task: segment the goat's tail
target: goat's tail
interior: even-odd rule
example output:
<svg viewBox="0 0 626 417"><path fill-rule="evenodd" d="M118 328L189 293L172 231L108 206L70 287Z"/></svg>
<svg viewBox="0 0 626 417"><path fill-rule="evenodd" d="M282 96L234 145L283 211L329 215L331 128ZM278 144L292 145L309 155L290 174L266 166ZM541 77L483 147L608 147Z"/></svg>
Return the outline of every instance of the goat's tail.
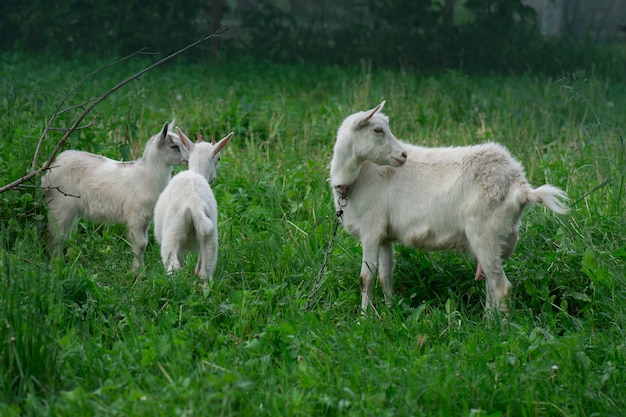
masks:
<svg viewBox="0 0 626 417"><path fill-rule="evenodd" d="M528 192L527 195L529 202L542 205L559 214L566 214L570 209L564 202L564 200L568 200L567 194L559 188L548 184L546 184Z"/></svg>
<svg viewBox="0 0 626 417"><path fill-rule="evenodd" d="M193 221L195 230L196 230L196 235L201 236L207 236L215 232L215 225L213 221L207 214L202 205L192 207L189 211Z"/></svg>

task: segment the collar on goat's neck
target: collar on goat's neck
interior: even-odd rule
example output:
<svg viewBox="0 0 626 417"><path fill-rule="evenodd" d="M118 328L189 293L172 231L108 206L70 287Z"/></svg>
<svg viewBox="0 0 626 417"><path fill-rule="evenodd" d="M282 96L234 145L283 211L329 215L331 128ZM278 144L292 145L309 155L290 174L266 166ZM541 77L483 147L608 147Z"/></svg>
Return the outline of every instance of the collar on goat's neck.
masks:
<svg viewBox="0 0 626 417"><path fill-rule="evenodd" d="M352 184L347 184L345 185L337 185L334 187L337 192L338 193L339 199L346 200L352 186Z"/></svg>

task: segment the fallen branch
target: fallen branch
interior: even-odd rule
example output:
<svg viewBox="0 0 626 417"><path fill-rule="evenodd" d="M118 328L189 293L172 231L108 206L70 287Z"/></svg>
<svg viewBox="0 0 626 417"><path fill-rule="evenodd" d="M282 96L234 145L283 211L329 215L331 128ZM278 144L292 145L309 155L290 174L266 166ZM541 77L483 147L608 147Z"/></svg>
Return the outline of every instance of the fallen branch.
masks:
<svg viewBox="0 0 626 417"><path fill-rule="evenodd" d="M48 169L70 136L74 131L88 127L91 123L80 126L83 119L100 103L105 100L113 93L132 81L137 79L151 70L165 62L170 60L202 42L219 36L225 32L229 28L222 28L210 35L204 36L196 41L150 65L119 83L97 98L91 99L80 105L66 108L62 108L68 100L84 82L99 72L139 54L146 54L145 49L141 50L112 63L100 67L82 79L79 83L75 85L61 101L50 118L43 131L39 139L30 170L26 175L6 185L0 187L0 193L13 189L30 180ZM78 108L84 108L82 112L70 127L66 129L64 134L58 142L46 161L39 169L37 167L42 145L49 131L54 130L64 130L51 127L57 116L66 112Z"/></svg>

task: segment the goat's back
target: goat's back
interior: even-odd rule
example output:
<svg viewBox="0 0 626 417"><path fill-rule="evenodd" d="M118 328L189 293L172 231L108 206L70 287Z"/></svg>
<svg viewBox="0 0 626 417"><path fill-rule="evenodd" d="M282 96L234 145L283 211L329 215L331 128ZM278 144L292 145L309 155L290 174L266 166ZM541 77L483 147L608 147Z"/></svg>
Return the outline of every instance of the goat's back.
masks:
<svg viewBox="0 0 626 417"><path fill-rule="evenodd" d="M154 212L154 225L155 235L160 244L165 239L170 238L169 234L177 234L176 239L185 241L184 247L189 249L196 246L196 234L206 234L211 233L217 221L217 203L211 188L206 179L201 175L193 171L183 171L173 177L170 182L157 201ZM208 224L207 219L213 224Z"/></svg>
<svg viewBox="0 0 626 417"><path fill-rule="evenodd" d="M78 216L101 222L121 222L130 216L151 218L153 209L160 192L166 185L170 175L170 167L164 167L163 173L148 172L145 168L142 160L127 162L120 162L101 156L81 151L69 150L63 152L58 156L48 172L41 179L48 206L55 211L73 211Z"/></svg>

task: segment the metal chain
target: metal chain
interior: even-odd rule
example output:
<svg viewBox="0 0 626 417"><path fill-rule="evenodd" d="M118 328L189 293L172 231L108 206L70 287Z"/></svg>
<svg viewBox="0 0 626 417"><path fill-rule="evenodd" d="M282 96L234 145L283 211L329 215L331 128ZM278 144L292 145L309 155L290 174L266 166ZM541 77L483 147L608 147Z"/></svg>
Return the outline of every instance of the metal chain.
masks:
<svg viewBox="0 0 626 417"><path fill-rule="evenodd" d="M336 237L339 225L343 223L343 208L345 208L347 204L347 199L344 195L348 193L342 193L338 199L338 209L335 214L335 220L334 229L327 249L324 256L324 260L319 271L317 280L312 290L304 307L304 310L308 310L311 306L314 297L321 286L323 277L329 260L330 254L334 247L334 241Z"/></svg>

